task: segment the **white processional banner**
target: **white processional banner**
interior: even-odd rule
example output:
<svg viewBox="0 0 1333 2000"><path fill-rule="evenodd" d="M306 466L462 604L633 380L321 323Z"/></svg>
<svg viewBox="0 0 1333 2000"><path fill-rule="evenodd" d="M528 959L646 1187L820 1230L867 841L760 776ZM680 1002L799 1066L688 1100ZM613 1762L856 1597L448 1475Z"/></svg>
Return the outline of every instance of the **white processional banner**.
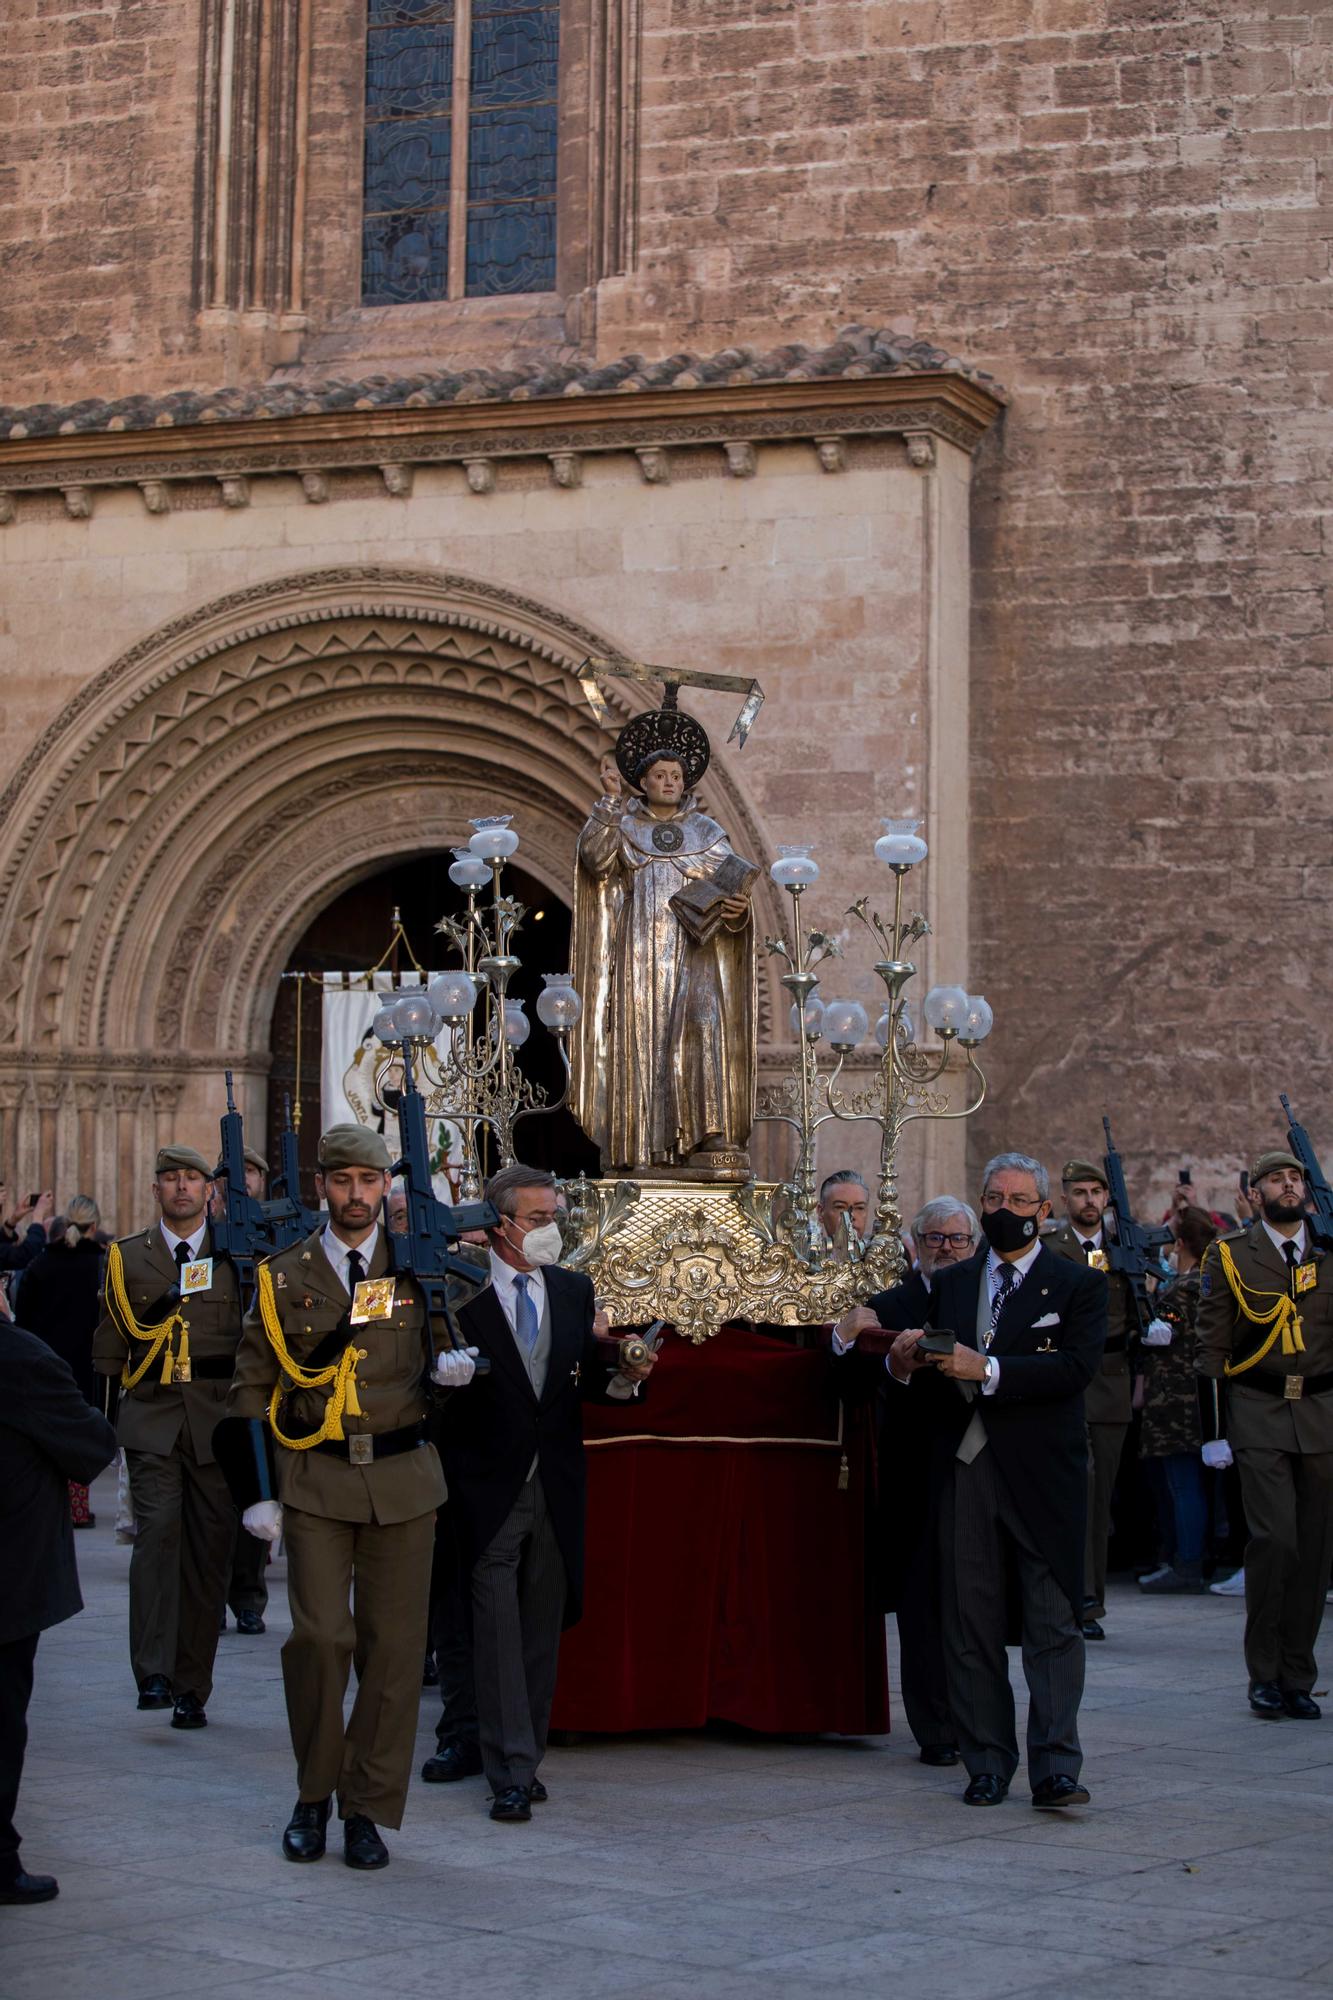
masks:
<svg viewBox="0 0 1333 2000"><path fill-rule="evenodd" d="M322 999L321 1130L335 1123L356 1122L384 1131L386 1117L374 1094L375 1069L384 1049L370 1025L380 1007L403 990L418 989L434 975L406 972L399 975L379 971L371 973L324 973ZM431 1119L431 1141L451 1163L462 1159L462 1133L451 1120ZM441 1198L451 1199L447 1179L437 1176ZM388 1121L392 1136L395 1121Z"/></svg>

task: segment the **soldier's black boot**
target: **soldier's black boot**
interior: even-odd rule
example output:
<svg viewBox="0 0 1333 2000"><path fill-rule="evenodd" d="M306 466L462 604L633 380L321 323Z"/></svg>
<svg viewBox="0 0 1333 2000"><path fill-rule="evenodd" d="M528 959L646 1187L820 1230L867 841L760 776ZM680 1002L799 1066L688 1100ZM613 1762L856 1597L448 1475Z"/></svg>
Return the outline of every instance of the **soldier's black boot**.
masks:
<svg viewBox="0 0 1333 2000"><path fill-rule="evenodd" d="M296 1862L316 1861L324 1855L326 1848L326 1830L331 1808L331 1799L327 1798L321 1801L298 1801L282 1837L282 1851L289 1860Z"/></svg>

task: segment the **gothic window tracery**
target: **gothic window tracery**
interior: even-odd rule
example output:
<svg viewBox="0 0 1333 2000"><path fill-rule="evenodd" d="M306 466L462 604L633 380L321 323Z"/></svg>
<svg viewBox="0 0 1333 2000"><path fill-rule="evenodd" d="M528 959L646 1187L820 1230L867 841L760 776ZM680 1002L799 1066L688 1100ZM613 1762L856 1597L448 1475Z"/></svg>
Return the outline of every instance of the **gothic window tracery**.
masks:
<svg viewBox="0 0 1333 2000"><path fill-rule="evenodd" d="M362 299L369 306L554 290L556 282L556 185L559 0L368 0Z"/></svg>

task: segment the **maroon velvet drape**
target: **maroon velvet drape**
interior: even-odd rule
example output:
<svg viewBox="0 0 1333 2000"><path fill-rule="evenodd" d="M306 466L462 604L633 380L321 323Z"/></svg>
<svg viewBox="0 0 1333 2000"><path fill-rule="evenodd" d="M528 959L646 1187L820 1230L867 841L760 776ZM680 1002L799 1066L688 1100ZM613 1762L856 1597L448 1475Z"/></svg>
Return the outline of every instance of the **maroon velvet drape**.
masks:
<svg viewBox="0 0 1333 2000"><path fill-rule="evenodd" d="M585 1616L563 1639L552 1726L584 1732L696 1727L714 1718L773 1733L881 1733L889 1727L884 1628L867 1572L866 1532L869 1456L863 1423L849 1419L841 1435L833 1366L824 1352L730 1327L697 1348L668 1333L647 1397L631 1405L586 1407L589 1485Z"/></svg>

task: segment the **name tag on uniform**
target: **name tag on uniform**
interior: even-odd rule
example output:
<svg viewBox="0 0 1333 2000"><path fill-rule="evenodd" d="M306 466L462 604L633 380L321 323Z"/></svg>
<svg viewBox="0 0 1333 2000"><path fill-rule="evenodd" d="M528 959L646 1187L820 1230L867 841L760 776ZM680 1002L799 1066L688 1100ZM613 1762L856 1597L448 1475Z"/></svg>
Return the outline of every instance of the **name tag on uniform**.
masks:
<svg viewBox="0 0 1333 2000"><path fill-rule="evenodd" d="M186 1297L209 1290L212 1283L213 1259L207 1258L184 1264L181 1269L180 1290L182 1297Z"/></svg>
<svg viewBox="0 0 1333 2000"><path fill-rule="evenodd" d="M1101 1249L1094 1249L1089 1252L1087 1260L1089 1267L1105 1273L1109 1270L1109 1262L1106 1252Z"/></svg>
<svg viewBox="0 0 1333 2000"><path fill-rule="evenodd" d="M351 1324L358 1325L374 1321L384 1321L392 1318L394 1307L394 1278L384 1278L377 1280L361 1280L356 1284L350 1316Z"/></svg>
<svg viewBox="0 0 1333 2000"><path fill-rule="evenodd" d="M1314 1289L1317 1283L1317 1266L1315 1262L1311 1261L1297 1266L1296 1277L1296 1293L1302 1293Z"/></svg>

